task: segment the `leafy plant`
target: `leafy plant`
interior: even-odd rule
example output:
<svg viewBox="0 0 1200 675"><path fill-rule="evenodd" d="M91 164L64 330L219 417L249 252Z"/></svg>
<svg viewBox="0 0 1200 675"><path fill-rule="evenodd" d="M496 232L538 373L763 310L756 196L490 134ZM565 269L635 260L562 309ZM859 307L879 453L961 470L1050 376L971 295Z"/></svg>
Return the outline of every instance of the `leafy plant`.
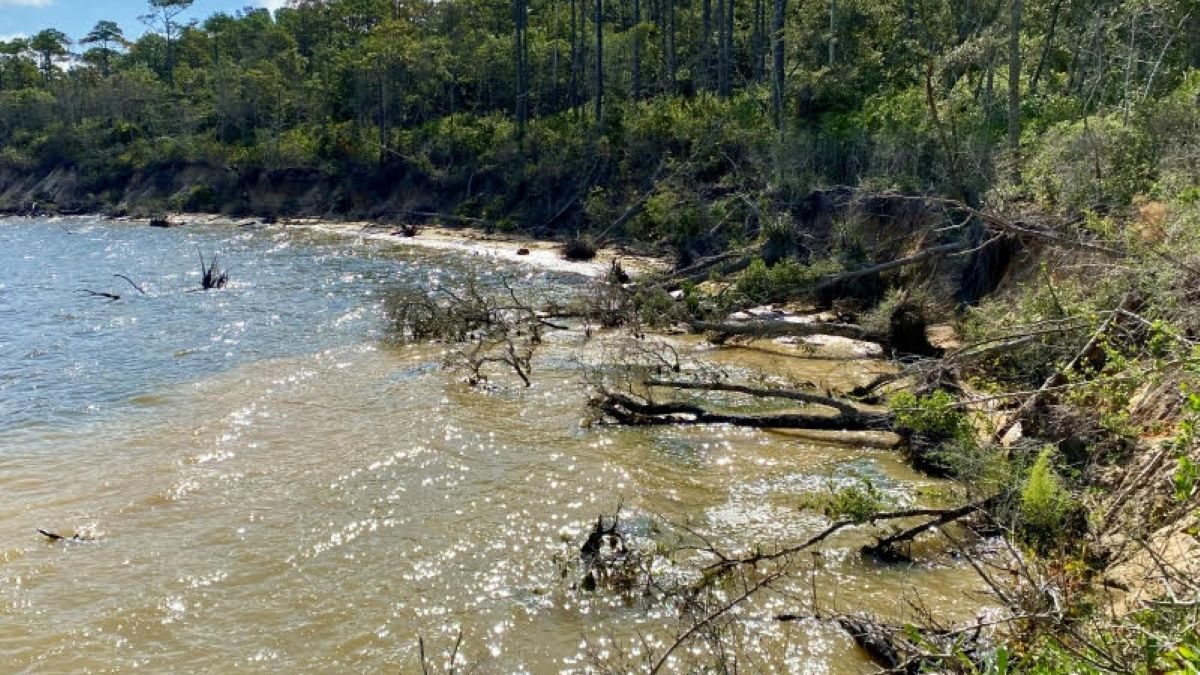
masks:
<svg viewBox="0 0 1200 675"><path fill-rule="evenodd" d="M1065 531L1067 518L1073 506L1073 499L1054 466L1054 449L1048 445L1041 452L1030 470L1020 495L1019 513L1021 526L1026 537L1040 547L1048 547Z"/></svg>

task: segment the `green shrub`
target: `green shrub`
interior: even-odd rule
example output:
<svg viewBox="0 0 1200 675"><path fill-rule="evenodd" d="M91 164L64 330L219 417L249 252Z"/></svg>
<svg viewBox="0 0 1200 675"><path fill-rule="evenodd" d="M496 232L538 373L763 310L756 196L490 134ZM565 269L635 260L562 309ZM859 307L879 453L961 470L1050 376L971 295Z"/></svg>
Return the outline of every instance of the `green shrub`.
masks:
<svg viewBox="0 0 1200 675"><path fill-rule="evenodd" d="M1027 183L1037 198L1051 206L1075 212L1126 206L1136 195L1150 188L1153 172L1153 161L1150 144L1146 134L1133 125L1124 124L1119 114L1104 116L1092 116L1083 121L1061 123L1050 128L1040 139L1036 150L1029 159L1026 170Z"/></svg>
<svg viewBox="0 0 1200 675"><path fill-rule="evenodd" d="M862 480L841 489L830 488L830 492L807 496L800 507L805 509L820 512L832 519L846 518L858 523L865 523L881 511L885 506L882 492L869 480Z"/></svg>
<svg viewBox="0 0 1200 675"><path fill-rule="evenodd" d="M895 423L897 427L941 439L974 442L975 434L974 428L968 416L959 409L953 396L946 391L938 390L926 396L919 397L909 391L899 392L890 399L890 406L895 413Z"/></svg>
<svg viewBox="0 0 1200 675"><path fill-rule="evenodd" d="M1054 448L1047 446L1041 452L1030 470L1020 494L1019 515L1022 532L1029 542L1042 549L1049 548L1066 532L1068 519L1074 509L1073 499L1056 470L1053 463Z"/></svg>
<svg viewBox="0 0 1200 675"><path fill-rule="evenodd" d="M197 184L184 193L180 204L185 211L200 212L211 210L216 206L217 194L213 187L207 184Z"/></svg>
<svg viewBox="0 0 1200 675"><path fill-rule="evenodd" d="M825 277L834 274L840 267L836 262L825 260L806 265L793 260L784 260L770 267L760 258L755 260L739 276L736 283L737 292L749 300L756 302L771 302L783 300L795 295L797 291L809 288Z"/></svg>

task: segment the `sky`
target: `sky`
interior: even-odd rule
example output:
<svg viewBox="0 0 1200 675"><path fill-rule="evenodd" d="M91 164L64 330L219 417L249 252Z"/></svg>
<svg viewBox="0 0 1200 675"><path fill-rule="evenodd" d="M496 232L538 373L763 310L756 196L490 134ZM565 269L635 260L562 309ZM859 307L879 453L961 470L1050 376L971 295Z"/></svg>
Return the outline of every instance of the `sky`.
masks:
<svg viewBox="0 0 1200 675"><path fill-rule="evenodd" d="M128 38L136 37L147 29L136 18L145 13L149 3L139 0L0 0L0 39L31 35L45 28L56 28L66 33L75 41L84 35L100 20L112 20L120 24ZM233 12L248 6L276 8L284 4L284 0L196 0L185 17L203 19L218 11Z"/></svg>

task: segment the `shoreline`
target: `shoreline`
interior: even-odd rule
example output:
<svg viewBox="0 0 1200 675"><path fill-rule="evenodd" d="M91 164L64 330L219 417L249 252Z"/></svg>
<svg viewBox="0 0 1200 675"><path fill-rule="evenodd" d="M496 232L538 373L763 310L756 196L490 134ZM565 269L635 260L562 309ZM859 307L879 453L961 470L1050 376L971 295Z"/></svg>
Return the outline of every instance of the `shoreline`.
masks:
<svg viewBox="0 0 1200 675"><path fill-rule="evenodd" d="M626 252L611 246L597 248L595 258L588 261L567 260L560 255L561 243L551 240L536 239L516 234L490 234L468 228L449 228L438 226L421 226L416 236L405 236L399 233L402 224L385 224L369 221L334 221L313 217L286 218L270 225L255 217L242 218L218 214L190 213L170 213L165 216L175 224L170 229L184 229L190 226L276 228L281 230L300 229L358 239L456 252L530 266L543 270L575 274L591 278L600 278L606 274L614 261L619 261L623 269L633 278L670 270L670 263L663 258ZM1 217L8 219L83 220L100 220L149 226L150 218L116 217L96 213L86 214L25 216L9 214Z"/></svg>

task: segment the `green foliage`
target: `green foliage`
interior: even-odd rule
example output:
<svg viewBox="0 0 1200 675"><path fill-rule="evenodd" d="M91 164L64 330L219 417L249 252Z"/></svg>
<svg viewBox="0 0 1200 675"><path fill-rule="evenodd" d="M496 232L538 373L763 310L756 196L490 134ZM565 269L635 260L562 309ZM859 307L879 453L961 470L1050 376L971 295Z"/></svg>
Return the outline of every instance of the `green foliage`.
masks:
<svg viewBox="0 0 1200 675"><path fill-rule="evenodd" d="M1200 393L1184 390L1185 399L1182 422L1173 443L1178 454L1177 465L1173 478L1174 496L1177 501L1185 503L1200 494L1200 464L1188 453L1194 453L1200 432Z"/></svg>
<svg viewBox="0 0 1200 675"><path fill-rule="evenodd" d="M939 439L952 440L973 444L975 436L974 427L969 418L957 405L956 401L950 393L943 390L937 390L928 395L918 397L910 391L897 392L888 403L895 414L896 426Z"/></svg>
<svg viewBox="0 0 1200 675"><path fill-rule="evenodd" d="M1137 127L1123 123L1121 116L1115 114L1089 117L1082 121L1063 122L1052 127L1040 138L1027 166L1027 181L1036 196L1051 206L1077 212L1129 205L1135 195L1148 189L1153 175L1153 157L1148 136Z"/></svg>
<svg viewBox="0 0 1200 675"><path fill-rule="evenodd" d="M861 524L869 521L885 507L884 495L870 480L862 479L848 486L838 489L830 487L829 492L807 496L801 508L820 512L832 519L848 519Z"/></svg>
<svg viewBox="0 0 1200 675"><path fill-rule="evenodd" d="M1059 543L1059 538L1066 532L1068 518L1074 506L1074 501L1054 466L1054 448L1046 447L1041 452L1029 472L1021 492L1019 508L1020 522L1023 535L1037 547L1045 549Z"/></svg>
<svg viewBox="0 0 1200 675"><path fill-rule="evenodd" d="M835 274L840 267L836 262L829 260L817 261L810 265L805 265L794 260L783 260L770 267L760 258L756 258L737 278L736 289L739 294L753 302L771 302L785 299L811 287L827 276Z"/></svg>

